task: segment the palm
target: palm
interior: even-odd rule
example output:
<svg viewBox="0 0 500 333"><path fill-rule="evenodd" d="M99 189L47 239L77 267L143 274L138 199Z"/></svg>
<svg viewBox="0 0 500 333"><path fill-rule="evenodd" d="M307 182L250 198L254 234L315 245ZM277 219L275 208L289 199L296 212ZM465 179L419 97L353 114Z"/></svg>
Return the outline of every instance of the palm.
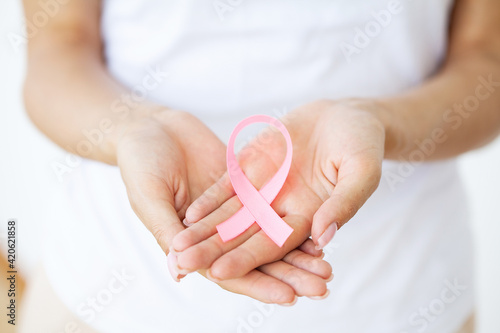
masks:
<svg viewBox="0 0 500 333"><path fill-rule="evenodd" d="M180 115L187 118L173 130L169 129L173 121L170 117L130 132L122 140L118 152L118 162L132 206L138 216L155 237L165 253L169 252L172 238L184 229L181 221L193 198L196 198L220 177L225 169L225 146L206 127L193 117ZM291 282L283 282L274 277L285 270L294 271L297 275L314 280L312 274L294 267L290 263L282 262L265 266L268 272L250 271L243 277L227 283L222 283L221 286L235 292L242 293L264 301L283 303L289 302L296 295ZM315 261L313 257L296 250L294 256L301 255L304 261ZM329 272L329 267L324 264L319 266L322 272ZM317 288L309 294L317 294Z"/></svg>
<svg viewBox="0 0 500 333"><path fill-rule="evenodd" d="M282 248L277 247L264 232L255 224L236 239L223 243L216 233L215 226L228 218L242 206L229 185L219 186L210 192L212 197L219 197L214 200L209 197L198 201L187 210L188 218L195 220L207 215L189 229L178 235L174 240L174 247L181 252L179 263L187 272L201 267L210 269L212 275L220 279L229 279L244 275L256 266L279 259L310 236L312 223L325 201L331 201L338 206L338 210L352 216L357 209L342 197L334 196L347 196L340 192L336 195L335 186L339 182L348 186L352 178L365 179L362 169L368 166L380 164L383 153L383 138L365 114L358 114L354 109L347 113L343 109L340 113L329 112L327 117L320 106L313 110L309 107L295 111L283 119L292 138L294 153L292 165L287 179L280 193L272 204L273 209L295 230ZM240 164L245 173L255 186L259 188L274 175L284 157L285 143L278 132L266 129L266 135L259 136L249 145L252 149L244 149L239 156ZM369 193L375 189L376 184L364 190ZM367 173L376 180L377 171ZM221 184L228 184L226 179ZM219 209L214 209L222 202Z"/></svg>
<svg viewBox="0 0 500 333"><path fill-rule="evenodd" d="M144 208L150 205L163 205L174 209L179 218L183 218L184 213L193 198L198 196L213 183L215 179L224 172L224 144L208 131L191 136L188 143L179 144L176 138L177 133L167 128L166 124L159 122L128 134L121 144L122 149L118 150L118 162L131 202L137 206L136 213L142 218L148 220L147 216L140 216L153 212L156 207ZM191 127L201 126L196 121L191 124L182 126ZM160 226L149 225L151 231ZM212 152L208 155L201 153L202 146L204 152Z"/></svg>

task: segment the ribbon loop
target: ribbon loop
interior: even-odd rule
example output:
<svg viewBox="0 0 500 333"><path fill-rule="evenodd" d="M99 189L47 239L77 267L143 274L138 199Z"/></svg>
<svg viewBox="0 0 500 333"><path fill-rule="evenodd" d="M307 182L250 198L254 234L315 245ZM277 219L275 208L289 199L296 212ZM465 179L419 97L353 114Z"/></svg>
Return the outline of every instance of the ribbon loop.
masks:
<svg viewBox="0 0 500 333"><path fill-rule="evenodd" d="M283 186L290 170L292 159L292 143L291 138L285 126L278 120L270 116L264 115L255 115L242 120L234 129L229 140L227 150L227 161L228 173L233 187L239 199L244 206L230 218L217 226L218 233L224 242L231 240L242 233L250 227L254 222L258 223L261 228L280 248L294 230L275 212L270 205L276 197ZM275 175L258 191L251 183L241 169L234 153L234 146L235 140L239 132L245 127L251 124L259 122L267 123L277 128L285 137L287 148L285 159Z"/></svg>

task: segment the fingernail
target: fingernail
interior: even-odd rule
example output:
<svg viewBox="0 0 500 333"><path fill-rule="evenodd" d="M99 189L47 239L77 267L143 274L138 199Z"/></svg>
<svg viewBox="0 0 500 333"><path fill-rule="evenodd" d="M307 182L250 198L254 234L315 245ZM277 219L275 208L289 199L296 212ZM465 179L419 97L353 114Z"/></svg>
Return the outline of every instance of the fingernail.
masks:
<svg viewBox="0 0 500 333"><path fill-rule="evenodd" d="M180 275L185 276L190 273L193 272L185 269L183 269L181 268L177 262L176 269L176 270Z"/></svg>
<svg viewBox="0 0 500 333"><path fill-rule="evenodd" d="M282 306L289 307L295 305L297 302L298 298L296 295L294 299L291 303L288 303L278 304Z"/></svg>
<svg viewBox="0 0 500 333"><path fill-rule="evenodd" d="M171 252L169 252L169 253L167 256L167 263L169 271L172 277L175 282L180 282L181 275L177 270L177 256Z"/></svg>
<svg viewBox="0 0 500 333"><path fill-rule="evenodd" d="M192 272L191 271L181 268L178 262L178 257L180 253L181 252L176 251L173 247L170 247L169 251L169 255L170 253L172 254L174 258L173 263L175 271L180 276L184 277L188 274Z"/></svg>
<svg viewBox="0 0 500 333"><path fill-rule="evenodd" d="M194 224L193 223L189 223L185 217L182 222L186 227L190 227Z"/></svg>
<svg viewBox="0 0 500 333"><path fill-rule="evenodd" d="M334 276L333 272L327 280L326 278L326 282L329 282L333 280Z"/></svg>
<svg viewBox="0 0 500 333"><path fill-rule="evenodd" d="M331 291L327 289L326 293L324 295L320 296L309 296L308 298L312 299L313 300L321 300L325 299L329 296L330 292Z"/></svg>
<svg viewBox="0 0 500 333"><path fill-rule="evenodd" d="M323 233L318 239L318 243L315 248L317 249L315 250L322 250L333 238L337 230L337 225L336 223L332 223Z"/></svg>
<svg viewBox="0 0 500 333"><path fill-rule="evenodd" d="M206 272L207 278L211 281L216 283L221 282L221 280L217 278L216 278L211 274L211 270L209 268Z"/></svg>

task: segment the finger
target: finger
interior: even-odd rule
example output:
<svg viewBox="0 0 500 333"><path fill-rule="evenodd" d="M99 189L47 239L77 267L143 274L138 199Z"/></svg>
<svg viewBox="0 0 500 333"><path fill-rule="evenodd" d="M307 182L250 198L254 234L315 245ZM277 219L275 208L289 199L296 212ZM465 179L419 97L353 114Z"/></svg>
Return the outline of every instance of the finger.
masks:
<svg viewBox="0 0 500 333"><path fill-rule="evenodd" d="M324 258L324 254L322 250L318 249L316 249L316 246L310 237L305 242L300 245L298 249L305 253L306 253L314 257Z"/></svg>
<svg viewBox="0 0 500 333"><path fill-rule="evenodd" d="M298 300L294 289L287 284L272 276L266 274L257 270L253 270L243 277L216 283L225 290L235 293L248 296L264 303L286 305L292 305ZM206 270L200 270L199 273L208 278Z"/></svg>
<svg viewBox="0 0 500 333"><path fill-rule="evenodd" d="M180 282L180 280L186 276L185 274L181 274L178 268L177 259L177 254L172 250L171 249L167 256L167 263L168 269L172 277L175 282Z"/></svg>
<svg viewBox="0 0 500 333"><path fill-rule="evenodd" d="M211 186L189 206L186 212L185 221L182 222L187 226L190 226L204 218L222 205L222 204L235 195L234 191L227 173L225 173L216 183Z"/></svg>
<svg viewBox="0 0 500 333"><path fill-rule="evenodd" d="M184 230L176 211L170 200L159 196L154 199L147 200L148 197L140 196L139 200L137 195L133 196L128 195L131 197L130 201L135 212L139 218L153 235L161 248L167 255L167 263L169 271L173 279L178 282L184 276L179 274L174 262L175 257L170 250L172 241L175 235Z"/></svg>
<svg viewBox="0 0 500 333"><path fill-rule="evenodd" d="M204 218L183 231L176 236L173 241L173 247L177 252L181 252L203 241L208 239L217 233L216 226L236 213L242 206L238 198L235 196L224 203L216 210Z"/></svg>
<svg viewBox="0 0 500 333"><path fill-rule="evenodd" d="M214 211L230 198L234 196L235 192L231 183L228 173L226 172L217 182L206 191L189 206L186 212L186 217L184 222L186 226L190 226ZM266 153L262 152L260 146L260 141L256 139L242 150L238 155L238 157L246 176L258 190L259 188L269 180L276 171L278 167L274 160L275 156L271 157ZM274 139L274 146L281 142ZM280 156L279 147L276 155Z"/></svg>
<svg viewBox="0 0 500 333"><path fill-rule="evenodd" d="M174 207L174 199L173 195L166 191L155 191L151 196L151 191L147 190L136 189L128 190L129 200L134 211L139 218L147 228L151 232L162 249L168 255L170 246L175 235L184 230L184 228ZM146 182L144 187L148 187Z"/></svg>
<svg viewBox="0 0 500 333"><path fill-rule="evenodd" d="M178 258L179 266L186 272L203 268L208 267L212 262L225 253L244 243L247 237L238 237L234 240L223 244L218 235L215 236L216 230L216 225L226 220L237 212L242 206L236 196L234 196L213 212L204 219L199 221L175 238L173 244L175 250L181 252ZM252 167L243 167L245 173L248 178L257 189L267 182L272 175L277 171L278 165L274 159L278 158L283 147L278 146L276 155L271 156L261 152L255 145L251 145L239 154L240 161L243 166L247 165ZM259 229L251 228L244 234L249 235L253 234ZM233 193L228 181L225 186L227 193ZM211 203L219 206L221 201L217 199ZM303 240L303 238L298 244L294 244L296 248ZM279 258L283 257L286 253L285 251ZM251 165L245 161L252 161ZM305 232L309 235L310 229ZM247 273L252 269L247 269ZM233 277L239 277L243 275Z"/></svg>
<svg viewBox="0 0 500 333"><path fill-rule="evenodd" d="M257 224L253 224L250 228L236 238L226 242L223 242L219 235L216 234L209 238L178 253L178 270L183 274L187 274L202 269L209 268L218 258L242 244L254 235L259 232L260 228Z"/></svg>
<svg viewBox="0 0 500 333"><path fill-rule="evenodd" d="M237 197L233 197L222 205L221 207L206 217L180 233L173 240L172 247L178 254L178 263L179 271L185 274L205 268L209 268L216 259L242 244L253 235L260 231L260 227L255 223L243 233L237 237L224 243L217 232L216 226L230 217L242 207Z"/></svg>
<svg viewBox="0 0 500 333"><path fill-rule="evenodd" d="M195 208L199 211L203 211L203 216L207 211L211 211L214 206L220 206L205 217L192 225L182 233L175 238L174 245L175 250L180 252L212 236L217 232L216 225L223 222L236 213L242 206L238 198L234 195L234 191L230 182L229 178L226 173L218 186L212 188L210 196L198 202L195 207L205 206L208 208ZM248 178L258 189L267 182L277 168L268 155L264 154L258 154L252 149L247 149L243 155L242 160L250 159L254 156L258 156L255 161L255 167L251 168L245 168L245 173ZM193 218L191 210L191 205L187 210L186 215L188 220L192 221ZM229 194L234 196L227 200ZM227 199L226 203L222 199Z"/></svg>
<svg viewBox="0 0 500 333"><path fill-rule="evenodd" d="M375 190L379 183L381 175L381 166L379 162L375 160L373 161L356 161L355 163L344 165L339 170L339 178L336 186L333 191L331 196L323 203L314 215L312 228L311 230L312 238L318 249L322 249L330 242L338 228L350 220Z"/></svg>
<svg viewBox="0 0 500 333"><path fill-rule="evenodd" d="M308 230L304 230L310 225L303 216L294 215L284 217L285 222L289 224L294 230L285 243L281 248L277 245L261 230L251 237L244 243L224 254L213 263L210 269L210 273L214 278L222 280L231 279L243 276L253 269L260 266L277 260L282 258L288 253L304 242L308 235Z"/></svg>
<svg viewBox="0 0 500 333"><path fill-rule="evenodd" d="M128 198L132 208L135 213L145 226L153 235L164 253L168 254L173 239L175 235L185 229L180 220L178 212L185 209L189 200L189 194L186 187L186 178L181 169L175 170L169 169L173 172L167 175L167 178L143 172L137 172L133 170L142 170L138 167L139 161L133 159L127 164L127 168L120 168L122 178L126 186Z"/></svg>
<svg viewBox="0 0 500 333"><path fill-rule="evenodd" d="M298 296L319 297L327 294L327 290L326 281L320 277L304 270L295 267L283 261L277 261L277 262L259 267L260 271L268 275L276 278L292 287Z"/></svg>
<svg viewBox="0 0 500 333"><path fill-rule="evenodd" d="M293 250L285 256L282 260L286 263L291 265L297 268L308 272L323 279L329 279L332 274L332 268L329 263L321 259L314 257L299 250Z"/></svg>

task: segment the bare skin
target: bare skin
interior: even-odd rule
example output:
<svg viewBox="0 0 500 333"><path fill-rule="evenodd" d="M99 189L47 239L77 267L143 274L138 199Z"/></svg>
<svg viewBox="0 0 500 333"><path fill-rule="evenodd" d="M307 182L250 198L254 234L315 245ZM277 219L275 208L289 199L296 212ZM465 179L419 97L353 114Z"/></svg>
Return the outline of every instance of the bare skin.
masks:
<svg viewBox="0 0 500 333"><path fill-rule="evenodd" d="M329 266L317 263L320 253L307 238L311 234L315 245L320 249L330 240L321 237L333 222L338 229L351 218L378 186L381 159L408 159L418 147L417 143L432 137L436 129L441 129L445 138L426 159L432 160L452 157L485 144L497 136L500 126L498 83L500 79L500 4L493 0L458 0L450 30L450 46L446 60L440 71L420 86L401 95L373 100L323 101L304 106L283 120L293 134L295 150L310 145L319 153L310 160L295 159L290 179L273 205L296 230L284 248L274 247L254 226L241 239L224 244L213 239L213 226L226 218L239 204L224 179L190 206L191 202L207 189L225 170L223 153L225 148L200 122L186 114L148 103L142 103L130 108L126 115L114 113L110 105L128 91L109 76L102 58L102 42L99 35L99 0L73 0L30 42L28 77L25 92L28 113L38 127L63 148L78 154L78 144L83 138L82 129L98 128L102 118L111 119L115 129L96 147L83 156L119 166L122 173L132 205L144 224L151 230L166 254L174 243L179 265L184 273L197 270L204 274L206 269L213 280L241 277L219 283L224 288L268 302L291 303L296 295L321 295L327 289L322 279L329 275ZM204 168L186 158L196 142L205 142L213 158L204 162L214 170L208 175L199 171ZM270 171L276 162L264 155L252 166L241 157L242 166L257 187L265 181L269 171L260 174L255 165L268 165ZM482 100L473 111L458 109L447 112L456 103L463 103L468 96L477 94L478 76L491 83L479 91ZM189 142L178 129L196 125L202 134ZM39 10L36 0L24 0L27 17ZM175 168L165 160L151 158L167 153L177 162ZM304 202L300 192L308 193L308 205L297 210L293 202ZM306 283L296 283L303 278L286 281L287 277L304 275L312 279ZM187 222L195 225L185 231L180 221L186 212ZM307 127L307 138L293 129L301 126ZM138 154L149 163L139 163L131 157ZM201 246L208 247L203 259L199 255ZM274 149L281 150L277 136ZM240 259L236 267L231 267L238 255ZM310 112L315 115L312 119L303 115ZM336 124L345 124L344 128L335 128ZM135 174L144 176L138 182ZM154 146L155 153L146 151Z"/></svg>
<svg viewBox="0 0 500 333"><path fill-rule="evenodd" d="M137 103L119 109L112 107L125 95L130 95L131 91L121 85L108 73L103 56L103 47L100 32L100 12L101 4L99 0L70 0L28 43L28 70L25 88L25 101L27 112L39 129L64 149L91 159L118 166L125 184L132 207L145 226L150 230L165 253L169 254L173 237L186 228L182 223L187 207L223 174L225 169L225 145L202 123L187 112L173 110L149 102ZM321 259L322 252L315 249L312 240L305 240L279 260L254 269L239 278L217 283L223 288L229 291L246 295L266 303L293 304L299 296L319 297L327 293L326 284L331 276L331 266ZM106 132L101 141L89 149L82 149L81 142L86 138L82 132L106 127ZM38 0L24 0L25 13L28 20L41 9ZM188 127L196 135L186 135ZM206 271L200 268L199 273L206 276Z"/></svg>
<svg viewBox="0 0 500 333"><path fill-rule="evenodd" d="M433 141L433 150L424 154L424 160L439 160L453 157L486 144L496 137L500 130L500 2L492 0L458 0L456 4L450 29L450 43L446 59L440 70L421 85L400 95L376 99L321 101L306 105L285 116L283 121L291 133L294 149L294 156L289 177L273 206L296 229L283 248L276 247L258 228L250 229L239 242L222 243L215 233L215 227L241 207L225 175L187 209L186 216L192 227L178 234L173 241L174 248L178 253L178 267L185 273L202 268L209 269L210 276L217 281L242 276L255 267L280 258L311 235L317 248L323 248L331 239L335 230L340 228L351 219L376 189L381 179L381 165L383 159L414 161L422 142ZM274 172L281 163L273 158L284 148L279 135L275 134L272 143L267 142L265 149L254 155L251 164L245 156L240 157L241 167L256 186L261 186ZM258 140L249 145L259 150Z"/></svg>

